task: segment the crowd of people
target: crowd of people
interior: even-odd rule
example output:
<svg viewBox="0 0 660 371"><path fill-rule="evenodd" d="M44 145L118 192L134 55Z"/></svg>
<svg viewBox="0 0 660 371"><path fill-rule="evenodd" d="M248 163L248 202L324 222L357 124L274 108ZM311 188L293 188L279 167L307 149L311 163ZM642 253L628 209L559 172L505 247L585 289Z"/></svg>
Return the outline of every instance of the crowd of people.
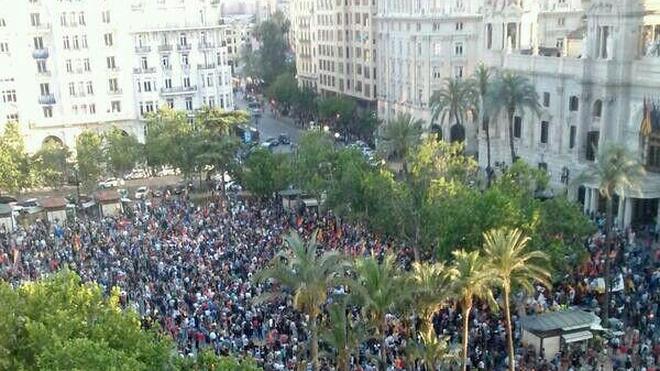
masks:
<svg viewBox="0 0 660 371"><path fill-rule="evenodd" d="M238 200L217 199L205 205L196 205L184 195L178 197L167 195L161 201L137 210L131 217L85 220L64 226L42 221L16 231L0 231L0 279L16 284L35 279L66 266L77 272L83 280L97 282L106 290L117 286L121 291L121 303L136 310L142 317L144 327L158 329L171 335L183 356L195 354L202 348L210 347L220 354L238 354L252 357L267 370L292 370L302 360L308 359L306 324L302 315L293 310L291 300L264 302L252 300L262 294L264 286L253 283L252 276L267 264L282 246L283 236L292 229L307 238L316 230L325 249L339 249L349 255L383 254L395 250L392 243L371 234L362 228L339 222L332 214L307 213L303 215L260 204L250 205ZM614 277L622 277L624 287L612 296L612 314L623 335L608 340L616 369L654 370L659 363L660 341L657 323L660 277L652 238L641 232L638 238L620 238L623 249L614 262ZM603 272L603 237L598 235L586 242L591 256L587 264L549 292L542 288L533 296L517 298L520 315L515 315L517 336L520 337L519 316L566 306L598 307L598 285L593 283ZM469 364L473 370L503 370L509 362L506 356L506 332L501 318L482 306L476 306L472 313ZM603 352L579 351L549 359L518 346L517 365L526 370L599 369ZM390 370L411 369L403 354L412 332L406 322L392 316L385 341ZM437 333L448 335L452 344L459 344L462 333L460 311L449 307L435 315L434 326ZM351 359L352 369L376 370L379 342L365 342L360 357ZM409 266L409 253L397 249L401 266Z"/></svg>

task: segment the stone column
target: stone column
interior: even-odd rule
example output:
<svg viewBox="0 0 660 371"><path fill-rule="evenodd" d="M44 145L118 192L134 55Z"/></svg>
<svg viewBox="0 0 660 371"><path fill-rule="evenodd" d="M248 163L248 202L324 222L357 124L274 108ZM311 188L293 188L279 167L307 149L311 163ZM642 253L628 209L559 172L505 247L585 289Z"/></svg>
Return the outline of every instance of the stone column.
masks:
<svg viewBox="0 0 660 371"><path fill-rule="evenodd" d="M623 224L622 228L624 229L629 227L631 223L632 219L632 209L633 205L632 200L631 198L626 198L625 201L625 206L624 213Z"/></svg>
<svg viewBox="0 0 660 371"><path fill-rule="evenodd" d="M598 189L594 188L591 191L591 212L592 210L595 214L598 210L599 204L598 206L599 200L599 193Z"/></svg>
<svg viewBox="0 0 660 371"><path fill-rule="evenodd" d="M588 214L590 210L591 194L591 188L587 187L585 187L584 203L583 208L583 212L586 214Z"/></svg>
<svg viewBox="0 0 660 371"><path fill-rule="evenodd" d="M617 207L617 214L615 222L616 222L617 227L623 230L623 226L625 209L625 202L626 198L620 197L619 196Z"/></svg>

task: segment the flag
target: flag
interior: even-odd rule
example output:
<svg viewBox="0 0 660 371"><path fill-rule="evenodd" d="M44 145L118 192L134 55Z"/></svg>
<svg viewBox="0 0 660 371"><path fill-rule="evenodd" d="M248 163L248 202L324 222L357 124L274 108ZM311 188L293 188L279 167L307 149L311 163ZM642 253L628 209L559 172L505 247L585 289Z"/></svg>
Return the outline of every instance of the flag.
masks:
<svg viewBox="0 0 660 371"><path fill-rule="evenodd" d="M653 130L652 126L651 117L651 110L649 105L647 102L646 98L644 99L643 112L643 118L640 129L640 134L646 138L650 136Z"/></svg>

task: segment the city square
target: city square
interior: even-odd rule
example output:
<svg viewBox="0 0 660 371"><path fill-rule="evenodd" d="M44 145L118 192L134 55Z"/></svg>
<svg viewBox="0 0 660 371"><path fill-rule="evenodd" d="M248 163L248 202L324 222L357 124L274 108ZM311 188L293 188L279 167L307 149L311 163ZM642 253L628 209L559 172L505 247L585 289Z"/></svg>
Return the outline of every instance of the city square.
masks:
<svg viewBox="0 0 660 371"><path fill-rule="evenodd" d="M660 206L660 118L657 92L660 85L660 2L653 0L226 0L28 1L23 4L0 0L0 257L0 370L171 370L657 370L660 363Z"/></svg>

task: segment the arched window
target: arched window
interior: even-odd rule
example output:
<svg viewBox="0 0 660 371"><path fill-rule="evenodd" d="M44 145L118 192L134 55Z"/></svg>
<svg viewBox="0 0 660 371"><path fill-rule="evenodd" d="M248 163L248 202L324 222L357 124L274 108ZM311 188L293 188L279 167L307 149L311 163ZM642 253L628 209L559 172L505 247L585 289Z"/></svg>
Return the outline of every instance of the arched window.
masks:
<svg viewBox="0 0 660 371"><path fill-rule="evenodd" d="M603 105L602 100L599 99L595 101L593 107L593 112L592 114L594 119L600 119L602 115L602 111Z"/></svg>

